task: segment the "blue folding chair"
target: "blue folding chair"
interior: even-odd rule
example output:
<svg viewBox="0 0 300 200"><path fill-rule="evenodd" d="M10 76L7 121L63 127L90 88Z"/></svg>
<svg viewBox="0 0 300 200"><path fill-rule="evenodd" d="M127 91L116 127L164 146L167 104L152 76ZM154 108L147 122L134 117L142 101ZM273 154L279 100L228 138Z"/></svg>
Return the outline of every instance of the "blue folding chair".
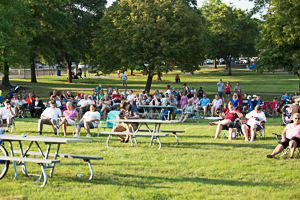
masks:
<svg viewBox="0 0 300 200"><path fill-rule="evenodd" d="M119 122L112 122L104 121L100 121L100 128L103 128L105 132L106 127L107 128L110 128L111 129L115 127L118 123ZM117 115L121 112L119 111L110 111L108 114L107 120L109 120L116 119ZM99 137L99 132L98 135Z"/></svg>

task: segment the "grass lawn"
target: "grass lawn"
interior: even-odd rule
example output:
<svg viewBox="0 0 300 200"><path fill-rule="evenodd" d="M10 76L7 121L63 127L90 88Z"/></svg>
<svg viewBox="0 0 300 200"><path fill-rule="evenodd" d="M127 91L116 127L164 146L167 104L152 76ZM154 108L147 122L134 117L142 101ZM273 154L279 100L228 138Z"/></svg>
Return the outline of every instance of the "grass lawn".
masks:
<svg viewBox="0 0 300 200"><path fill-rule="evenodd" d="M94 180L88 181L89 173L87 164L80 160L66 159L62 158L60 163L55 169L54 178L50 178L47 185L41 189L37 183L33 183L38 177L25 177L18 166L19 174L17 181L13 179L14 175L12 164L7 175L1 181L0 191L3 198L12 199L57 199L276 199L300 199L299 189L300 181L298 171L300 159L291 160L286 157L267 159L265 155L272 152L277 143L271 133L275 132L280 133L284 128L279 126L281 119L274 119L268 118L266 133L266 139L258 140L253 143L246 142L241 138L234 140L222 139L214 140L215 126L209 126L207 120L202 120L197 122L173 125L163 125L163 129L185 130L185 134L179 134L180 145L176 145L176 139L172 136L161 138L163 146L160 151L157 146L148 147L150 138L146 137L138 137L138 145L133 147L128 144L121 143L114 136L109 144L115 148L105 148L106 137L93 137L93 142L88 144L83 143L62 145L60 152L64 153L79 154L104 157L104 161L92 161L95 174ZM37 119L17 119L17 129L14 134L25 132L29 135L36 135ZM29 172L35 174L40 172L38 165L29 163L28 168ZM45 126L44 136L53 136L50 126ZM75 175L83 173L85 177L79 178ZM83 130L81 138L85 135ZM14 143L16 150L18 145ZM46 146L42 145L45 150ZM8 150L8 142L6 146Z"/></svg>

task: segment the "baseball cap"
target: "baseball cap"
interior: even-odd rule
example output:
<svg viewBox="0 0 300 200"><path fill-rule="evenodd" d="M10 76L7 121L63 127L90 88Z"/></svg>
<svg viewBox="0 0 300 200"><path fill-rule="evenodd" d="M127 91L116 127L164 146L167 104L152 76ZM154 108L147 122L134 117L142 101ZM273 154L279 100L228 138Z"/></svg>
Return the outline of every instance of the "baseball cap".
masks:
<svg viewBox="0 0 300 200"><path fill-rule="evenodd" d="M101 86L103 85L99 84L100 87L103 87Z"/></svg>
<svg viewBox="0 0 300 200"><path fill-rule="evenodd" d="M248 95L247 98L251 98L251 95Z"/></svg>
<svg viewBox="0 0 300 200"><path fill-rule="evenodd" d="M253 97L254 98L256 98L258 96L254 94Z"/></svg>
<svg viewBox="0 0 300 200"><path fill-rule="evenodd" d="M275 99L277 99L277 97L272 98Z"/></svg>
<svg viewBox="0 0 300 200"><path fill-rule="evenodd" d="M92 95L88 95L88 98L93 98Z"/></svg>
<svg viewBox="0 0 300 200"><path fill-rule="evenodd" d="M56 101L55 100L51 100L50 103L52 104L56 104Z"/></svg>
<svg viewBox="0 0 300 200"><path fill-rule="evenodd" d="M174 86L172 89L176 89Z"/></svg>

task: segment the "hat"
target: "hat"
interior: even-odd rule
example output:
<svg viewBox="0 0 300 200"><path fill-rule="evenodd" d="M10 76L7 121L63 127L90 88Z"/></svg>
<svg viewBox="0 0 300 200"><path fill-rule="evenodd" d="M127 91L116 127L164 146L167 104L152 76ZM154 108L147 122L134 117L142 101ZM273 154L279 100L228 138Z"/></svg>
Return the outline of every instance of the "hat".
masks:
<svg viewBox="0 0 300 200"><path fill-rule="evenodd" d="M176 89L174 86L172 89Z"/></svg>
<svg viewBox="0 0 300 200"><path fill-rule="evenodd" d="M248 95L247 98L251 98L251 95Z"/></svg>
<svg viewBox="0 0 300 200"><path fill-rule="evenodd" d="M50 103L52 104L56 104L56 101L55 100L51 100Z"/></svg>
<svg viewBox="0 0 300 200"><path fill-rule="evenodd" d="M272 98L275 99L277 99L277 97Z"/></svg>
<svg viewBox="0 0 300 200"><path fill-rule="evenodd" d="M93 98L92 95L88 95L88 98Z"/></svg>
<svg viewBox="0 0 300 200"><path fill-rule="evenodd" d="M101 86L103 85L99 84L100 87L103 87Z"/></svg>
<svg viewBox="0 0 300 200"><path fill-rule="evenodd" d="M258 96L254 94L253 97L254 98L256 98Z"/></svg>
<svg viewBox="0 0 300 200"><path fill-rule="evenodd" d="M5 103L10 103L10 100L8 99L6 99Z"/></svg>

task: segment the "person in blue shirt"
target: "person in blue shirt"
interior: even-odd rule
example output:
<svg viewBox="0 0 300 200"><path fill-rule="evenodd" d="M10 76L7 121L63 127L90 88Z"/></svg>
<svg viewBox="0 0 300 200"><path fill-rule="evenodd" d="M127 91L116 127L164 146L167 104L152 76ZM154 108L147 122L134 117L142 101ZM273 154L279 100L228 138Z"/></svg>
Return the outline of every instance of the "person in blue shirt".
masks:
<svg viewBox="0 0 300 200"><path fill-rule="evenodd" d="M238 97L236 93L235 92L233 96L230 100L234 105L234 107L236 110L239 109L239 101Z"/></svg>
<svg viewBox="0 0 300 200"><path fill-rule="evenodd" d="M178 93L176 92L176 88L174 87L173 86L172 91L170 91L171 95L172 93L175 98L176 95L176 98Z"/></svg>
<svg viewBox="0 0 300 200"><path fill-rule="evenodd" d="M197 106L197 116L200 116L200 110L203 110L204 112L204 116L206 116L206 114L208 107L211 102L209 98L207 98L207 94L205 93L204 92L203 97L200 101L199 104L199 106Z"/></svg>
<svg viewBox="0 0 300 200"><path fill-rule="evenodd" d="M13 95L14 95L15 89L12 89L9 95L9 99L12 99Z"/></svg>
<svg viewBox="0 0 300 200"><path fill-rule="evenodd" d="M282 96L281 98L282 104L286 104L288 99L289 99L289 96L286 91Z"/></svg>

